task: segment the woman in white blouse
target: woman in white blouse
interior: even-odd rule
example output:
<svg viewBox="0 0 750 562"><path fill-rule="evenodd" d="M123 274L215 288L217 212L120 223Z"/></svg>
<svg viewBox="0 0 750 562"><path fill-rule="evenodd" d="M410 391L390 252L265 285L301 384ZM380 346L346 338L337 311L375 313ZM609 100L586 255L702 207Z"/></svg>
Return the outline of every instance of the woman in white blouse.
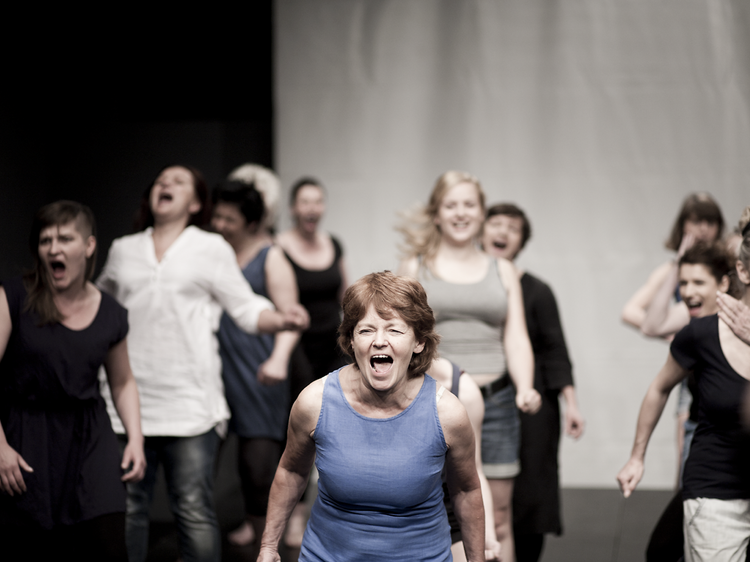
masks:
<svg viewBox="0 0 750 562"><path fill-rule="evenodd" d="M149 511L158 464L163 463L171 506L178 528L181 553L186 560L220 561L220 535L213 505L214 459L229 416L221 378L221 366L215 332L223 308L241 328L252 333L305 328L308 322L307 312L298 306L281 315L268 300L253 293L241 274L232 249L220 236L197 228L209 214L207 186L200 173L189 166L164 167L143 195L137 233L114 241L97 284L128 309L130 322L129 357L140 390L143 429L148 467L144 480L128 488L126 537L130 562L147 559ZM111 416L115 432L123 433L117 416Z"/></svg>

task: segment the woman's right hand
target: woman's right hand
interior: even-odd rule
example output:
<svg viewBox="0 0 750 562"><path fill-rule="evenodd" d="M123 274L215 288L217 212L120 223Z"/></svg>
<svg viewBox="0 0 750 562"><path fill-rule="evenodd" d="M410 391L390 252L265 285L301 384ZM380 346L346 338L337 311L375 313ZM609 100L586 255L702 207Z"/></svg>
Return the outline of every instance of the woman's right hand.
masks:
<svg viewBox="0 0 750 562"><path fill-rule="evenodd" d="M644 465L643 461L635 458L631 458L622 469L617 476L617 480L619 484L624 497L628 498L634 490L642 478L644 471Z"/></svg>
<svg viewBox="0 0 750 562"><path fill-rule="evenodd" d="M15 493L19 495L27 490L22 474L21 469L30 473L34 472L32 468L26 462L12 447L6 443L0 446L0 489L11 496Z"/></svg>

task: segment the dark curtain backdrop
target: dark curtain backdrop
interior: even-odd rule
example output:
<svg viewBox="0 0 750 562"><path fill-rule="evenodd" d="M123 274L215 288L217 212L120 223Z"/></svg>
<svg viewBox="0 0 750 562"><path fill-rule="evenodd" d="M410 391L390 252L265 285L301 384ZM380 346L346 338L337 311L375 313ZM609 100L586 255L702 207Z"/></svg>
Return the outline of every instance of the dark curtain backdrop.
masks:
<svg viewBox="0 0 750 562"><path fill-rule="evenodd" d="M620 308L654 268L670 256L662 246L682 200L690 192L708 190L720 201L729 224L735 224L750 197L750 5L743 0L388 0L277 0L275 16L276 163L285 186L302 174L319 175L330 191L327 227L344 241L351 278L397 265L397 211L416 202L425 202L436 177L447 169L467 169L481 178L490 202L513 200L527 210L535 232L519 263L550 283L558 296L588 427L583 441L564 443L562 455L564 484L578 486L615 486L615 475L628 458L639 405L647 386L667 357L667 345L644 339L619 323ZM643 486L669 488L675 483L674 406L670 403L651 443Z"/></svg>

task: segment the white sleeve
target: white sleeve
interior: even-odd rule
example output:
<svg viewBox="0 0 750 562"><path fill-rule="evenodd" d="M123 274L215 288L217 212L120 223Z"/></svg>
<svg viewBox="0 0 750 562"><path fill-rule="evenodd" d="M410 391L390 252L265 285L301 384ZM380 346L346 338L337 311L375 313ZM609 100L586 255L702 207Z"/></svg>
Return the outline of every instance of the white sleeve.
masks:
<svg viewBox="0 0 750 562"><path fill-rule="evenodd" d="M103 268L95 283L100 290L112 296L115 296L116 288L116 271L118 240L114 240L108 252L107 259Z"/></svg>
<svg viewBox="0 0 750 562"><path fill-rule="evenodd" d="M221 306L240 328L251 334L258 334L258 320L260 313L264 310L275 310L271 301L253 292L238 266L234 252L229 244L222 240L217 245L216 252L210 265L214 270L212 289L212 294Z"/></svg>

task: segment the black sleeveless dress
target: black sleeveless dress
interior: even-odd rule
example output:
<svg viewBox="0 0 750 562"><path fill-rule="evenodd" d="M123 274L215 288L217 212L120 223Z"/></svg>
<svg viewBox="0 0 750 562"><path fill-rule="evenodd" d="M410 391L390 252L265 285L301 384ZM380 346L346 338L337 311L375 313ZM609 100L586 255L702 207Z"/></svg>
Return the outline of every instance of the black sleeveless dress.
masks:
<svg viewBox="0 0 750 562"><path fill-rule="evenodd" d="M26 292L20 277L3 283L11 314L12 332L0 366L0 420L8 442L33 469L33 473L22 472L28 491L12 497L0 492L0 526L9 521L34 523L45 529L82 522L102 515L125 511L125 487L121 479L119 447L99 391L98 372L110 349L124 338L128 332L127 311L108 295L103 292L99 309L92 323L84 330L72 330L58 323L39 326L37 314L23 311Z"/></svg>

